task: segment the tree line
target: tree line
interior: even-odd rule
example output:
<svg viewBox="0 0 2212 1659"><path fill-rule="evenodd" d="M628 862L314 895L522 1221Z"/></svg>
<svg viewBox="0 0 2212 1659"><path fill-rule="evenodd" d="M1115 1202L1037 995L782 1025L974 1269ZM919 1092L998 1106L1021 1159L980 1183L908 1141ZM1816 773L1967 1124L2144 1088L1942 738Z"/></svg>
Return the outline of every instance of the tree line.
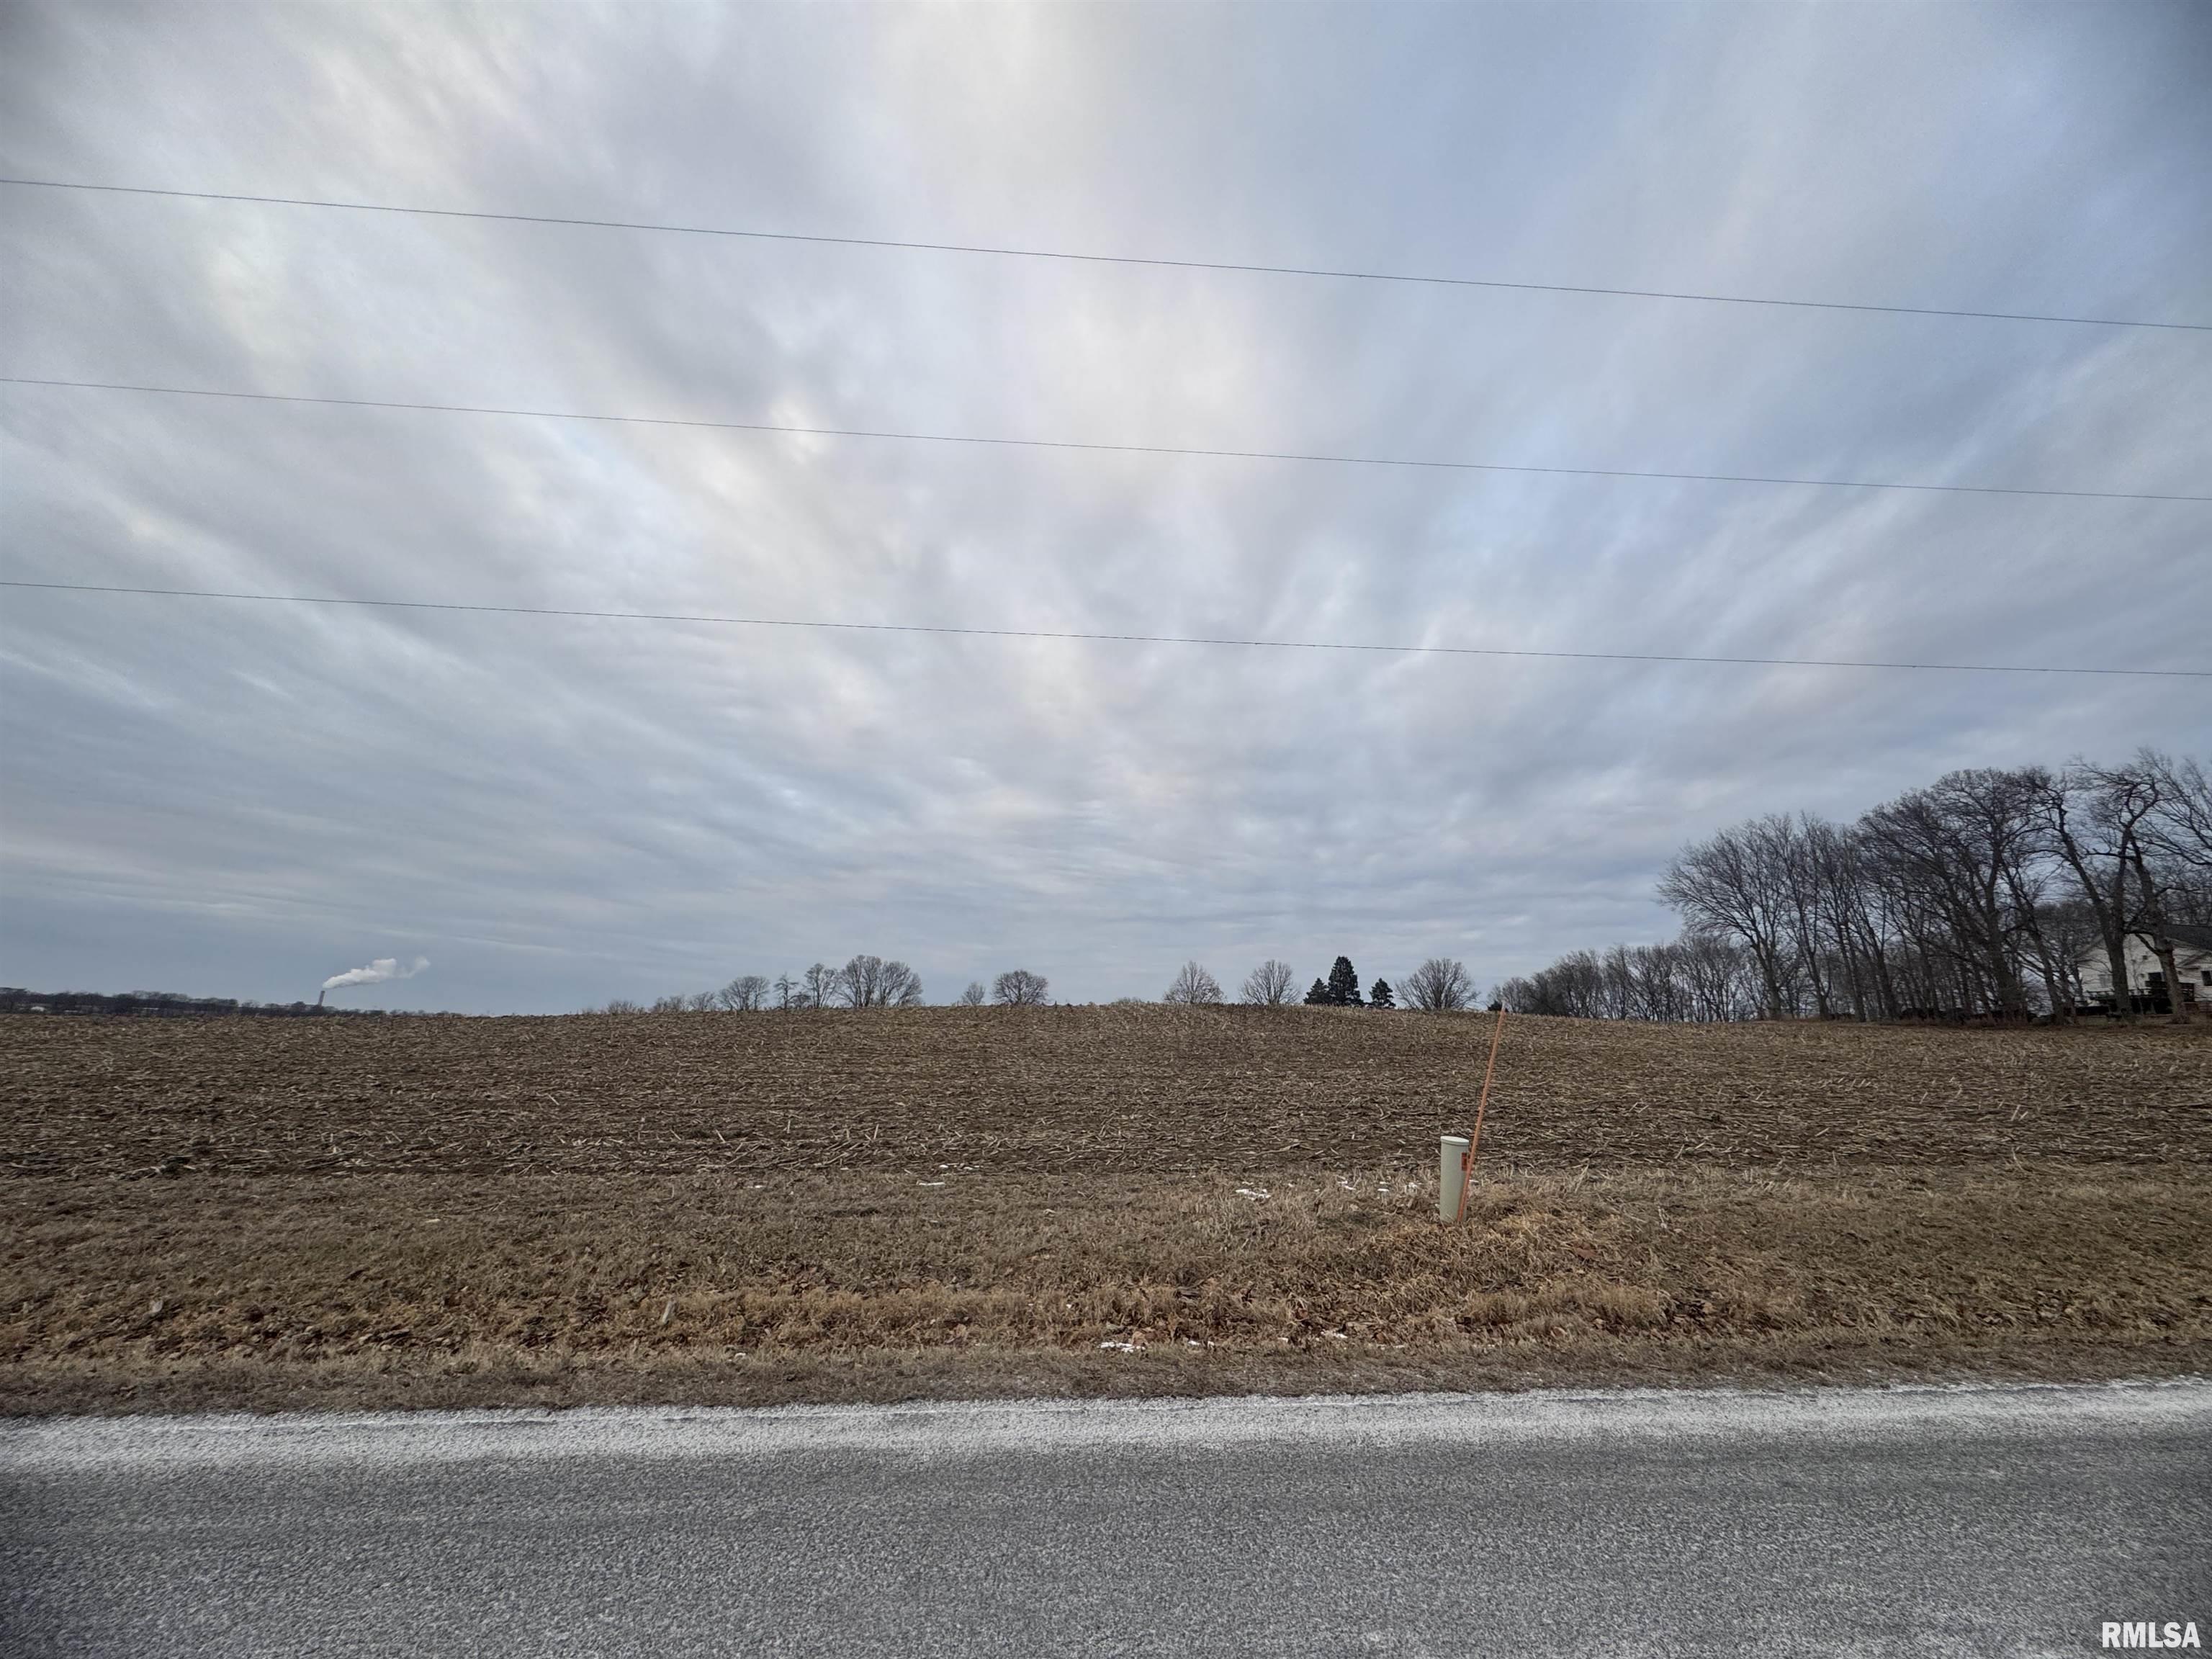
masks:
<svg viewBox="0 0 2212 1659"><path fill-rule="evenodd" d="M717 990L665 996L648 1003L618 998L591 1012L620 1015L921 1007L925 1002L921 978L907 963L863 954L835 969L819 961L796 976L740 975ZM1432 957L1395 988L1378 976L1362 995L1360 977L1347 956L1338 956L1326 977L1316 978L1301 1000L1307 1006L1395 1009L1401 1005L1419 1012L1455 1012L1474 1006L1474 981L1463 963L1454 958ZM954 1000L955 1006L1038 1006L1050 1002L1048 978L1023 968L999 974L989 988L972 981ZM1287 963L1272 957L1254 969L1243 982L1238 1000L1249 1006L1281 1007L1297 1004L1295 974ZM1216 976L1194 959L1184 963L1160 1000L1176 1006L1222 1005L1229 1000Z"/></svg>
<svg viewBox="0 0 2212 1659"><path fill-rule="evenodd" d="M70 991L40 992L17 988L0 988L0 1012L148 1018L203 1018L239 1016L272 1018L385 1018L386 1010L336 1008L299 1000L286 1004L265 1003L252 1000L192 997L184 994L144 990L112 994Z"/></svg>
<svg viewBox="0 0 2212 1659"><path fill-rule="evenodd" d="M1395 1009L1401 994L1407 1007L1422 1012L1452 1012L1466 1008L1474 1002L1473 981L1463 963L1451 958L1431 957L1395 988L1378 975L1363 997L1359 976L1347 956L1337 956L1327 976L1316 978L1302 1000L1304 1006ZM1243 983L1239 1000L1248 1006L1281 1007L1293 1003L1296 975L1287 963L1272 957L1254 969ZM1160 1000L1169 1004L1184 1006L1220 1005L1227 1000L1219 981L1203 964L1188 960Z"/></svg>
<svg viewBox="0 0 2212 1659"><path fill-rule="evenodd" d="M2176 959L2176 931L2212 926L2212 793L2203 763L2143 749L2126 763L1957 770L1843 823L1802 813L1757 817L1682 848L1658 885L1658 896L1683 919L1682 936L1667 944L1577 951L1499 989L1504 1006L1515 1012L1657 1021L1814 1017L1861 1020L2070 1018L2100 1002L2085 989L2083 963L2100 961L2113 990L2102 1002L2124 1018L2160 1005L2185 1019L2196 1006ZM2133 939L2159 962L2157 988L2132 982L2126 958Z"/></svg>
<svg viewBox="0 0 2212 1659"><path fill-rule="evenodd" d="M618 998L592 1012L620 1015L647 1013L796 1012L840 1008L857 1010L924 1006L923 984L917 972L902 961L860 953L837 969L818 961L797 975L783 973L772 981L758 974L739 975L716 990L664 996L648 1004ZM1048 979L1023 968L999 974L988 992L980 981L971 982L956 1000L958 1005L1042 1006L1049 1000Z"/></svg>

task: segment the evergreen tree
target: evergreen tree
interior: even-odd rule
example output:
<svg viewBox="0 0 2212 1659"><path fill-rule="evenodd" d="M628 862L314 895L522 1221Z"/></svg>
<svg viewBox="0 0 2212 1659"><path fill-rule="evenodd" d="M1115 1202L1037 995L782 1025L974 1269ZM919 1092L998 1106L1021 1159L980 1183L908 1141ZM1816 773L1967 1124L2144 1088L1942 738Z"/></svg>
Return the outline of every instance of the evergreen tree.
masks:
<svg viewBox="0 0 2212 1659"><path fill-rule="evenodd" d="M1388 981L1378 977L1373 983L1370 994L1369 1004L1373 1008L1395 1008L1395 997Z"/></svg>
<svg viewBox="0 0 2212 1659"><path fill-rule="evenodd" d="M1304 999L1305 1004L1309 1006L1327 1006L1331 1000L1327 986L1322 979L1316 978Z"/></svg>
<svg viewBox="0 0 2212 1659"><path fill-rule="evenodd" d="M1330 969L1326 988L1327 1000L1333 1006L1362 1006L1358 978L1348 957L1340 955Z"/></svg>

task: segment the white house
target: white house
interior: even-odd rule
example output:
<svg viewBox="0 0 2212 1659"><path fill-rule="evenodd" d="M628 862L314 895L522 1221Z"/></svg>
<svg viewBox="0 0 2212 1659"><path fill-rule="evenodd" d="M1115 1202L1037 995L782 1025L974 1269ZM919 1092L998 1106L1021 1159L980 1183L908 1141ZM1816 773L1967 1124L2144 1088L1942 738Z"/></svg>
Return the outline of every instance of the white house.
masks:
<svg viewBox="0 0 2212 1659"><path fill-rule="evenodd" d="M2166 930L2173 949L2182 1000L2212 1003L2212 927L2175 925ZM2153 948L2139 935L2130 934L2125 946L2125 964L2130 994L2157 1002L2166 1000L2162 967ZM2092 1003L2117 1004L2107 953L2100 942L2084 951L2077 963L2084 996Z"/></svg>

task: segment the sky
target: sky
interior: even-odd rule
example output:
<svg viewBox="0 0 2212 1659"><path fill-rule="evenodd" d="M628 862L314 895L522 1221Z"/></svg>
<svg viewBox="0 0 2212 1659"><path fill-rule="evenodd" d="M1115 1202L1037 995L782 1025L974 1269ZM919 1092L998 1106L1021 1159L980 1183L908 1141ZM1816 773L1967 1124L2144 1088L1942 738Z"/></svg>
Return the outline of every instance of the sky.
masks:
<svg viewBox="0 0 2212 1659"><path fill-rule="evenodd" d="M2201 7L514 8L75 4L0 10L0 172L14 179L1552 285L1486 289L0 186L0 374L319 397L1105 444L2166 495L2212 493L2212 332L1553 292L1596 287L2212 325L2212 13ZM1653 884L1682 843L1771 810L1850 817L1952 769L2212 747L2206 681L1260 648L301 605L0 588L0 983L290 1000L374 958L430 964L404 983L341 988L349 1005L550 1012L876 954L912 963L933 1002L1020 965L1071 1002L1158 995L1188 957L1234 988L1263 957L1398 978L1432 954L1460 957L1483 987L1577 949L1672 933ZM973 445L246 401L0 384L0 578L118 586L811 622L1550 651L2212 669L2212 505L1679 481Z"/></svg>

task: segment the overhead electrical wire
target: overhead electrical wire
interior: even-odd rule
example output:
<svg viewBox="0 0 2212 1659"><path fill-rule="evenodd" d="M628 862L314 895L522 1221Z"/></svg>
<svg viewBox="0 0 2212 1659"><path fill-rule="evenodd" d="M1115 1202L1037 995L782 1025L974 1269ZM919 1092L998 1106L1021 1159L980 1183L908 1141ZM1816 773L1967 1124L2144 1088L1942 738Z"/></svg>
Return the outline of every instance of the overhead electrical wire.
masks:
<svg viewBox="0 0 2212 1659"><path fill-rule="evenodd" d="M2212 669L2200 670L1784 658L1382 643L1146 634L773 617L680 612L656 612L104 585L0 578L0 587L78 593L668 623L1049 641L1580 661L1993 674L2031 674L2212 680Z"/></svg>
<svg viewBox="0 0 2212 1659"><path fill-rule="evenodd" d="M974 255L1019 259L1499 290L1646 299L1711 304L2102 327L2212 332L2212 324L2085 315L1860 302L1587 284L1558 283L1405 272L1092 252L999 245L813 234L721 226L439 207L342 199L169 188L0 175L1 186L458 220L590 228L775 242Z"/></svg>
<svg viewBox="0 0 2212 1659"><path fill-rule="evenodd" d="M1806 659L1395 644L1013 629L566 608L134 586L0 579L0 587L82 593L672 623L1042 640L1561 660L1928 672L2009 673L2189 679L2212 678L2212 670ZM717 227L0 177L0 185L442 218L1159 268L1861 313L2212 332L2212 325L2087 316L1875 304L1109 254L994 246L816 234ZM2212 501L2198 495L1576 467L930 433L324 396L9 375L0 384L231 400L898 441L1506 473L1979 495L2195 502Z"/></svg>
<svg viewBox="0 0 2212 1659"><path fill-rule="evenodd" d="M2010 496L2172 502L2212 502L2212 495L1945 483L1567 466L951 434L578 411L522 407L339 397L2 374L0 384L265 403L712 430L760 434L1091 453L1325 464L1339 465L1567 477Z"/></svg>

